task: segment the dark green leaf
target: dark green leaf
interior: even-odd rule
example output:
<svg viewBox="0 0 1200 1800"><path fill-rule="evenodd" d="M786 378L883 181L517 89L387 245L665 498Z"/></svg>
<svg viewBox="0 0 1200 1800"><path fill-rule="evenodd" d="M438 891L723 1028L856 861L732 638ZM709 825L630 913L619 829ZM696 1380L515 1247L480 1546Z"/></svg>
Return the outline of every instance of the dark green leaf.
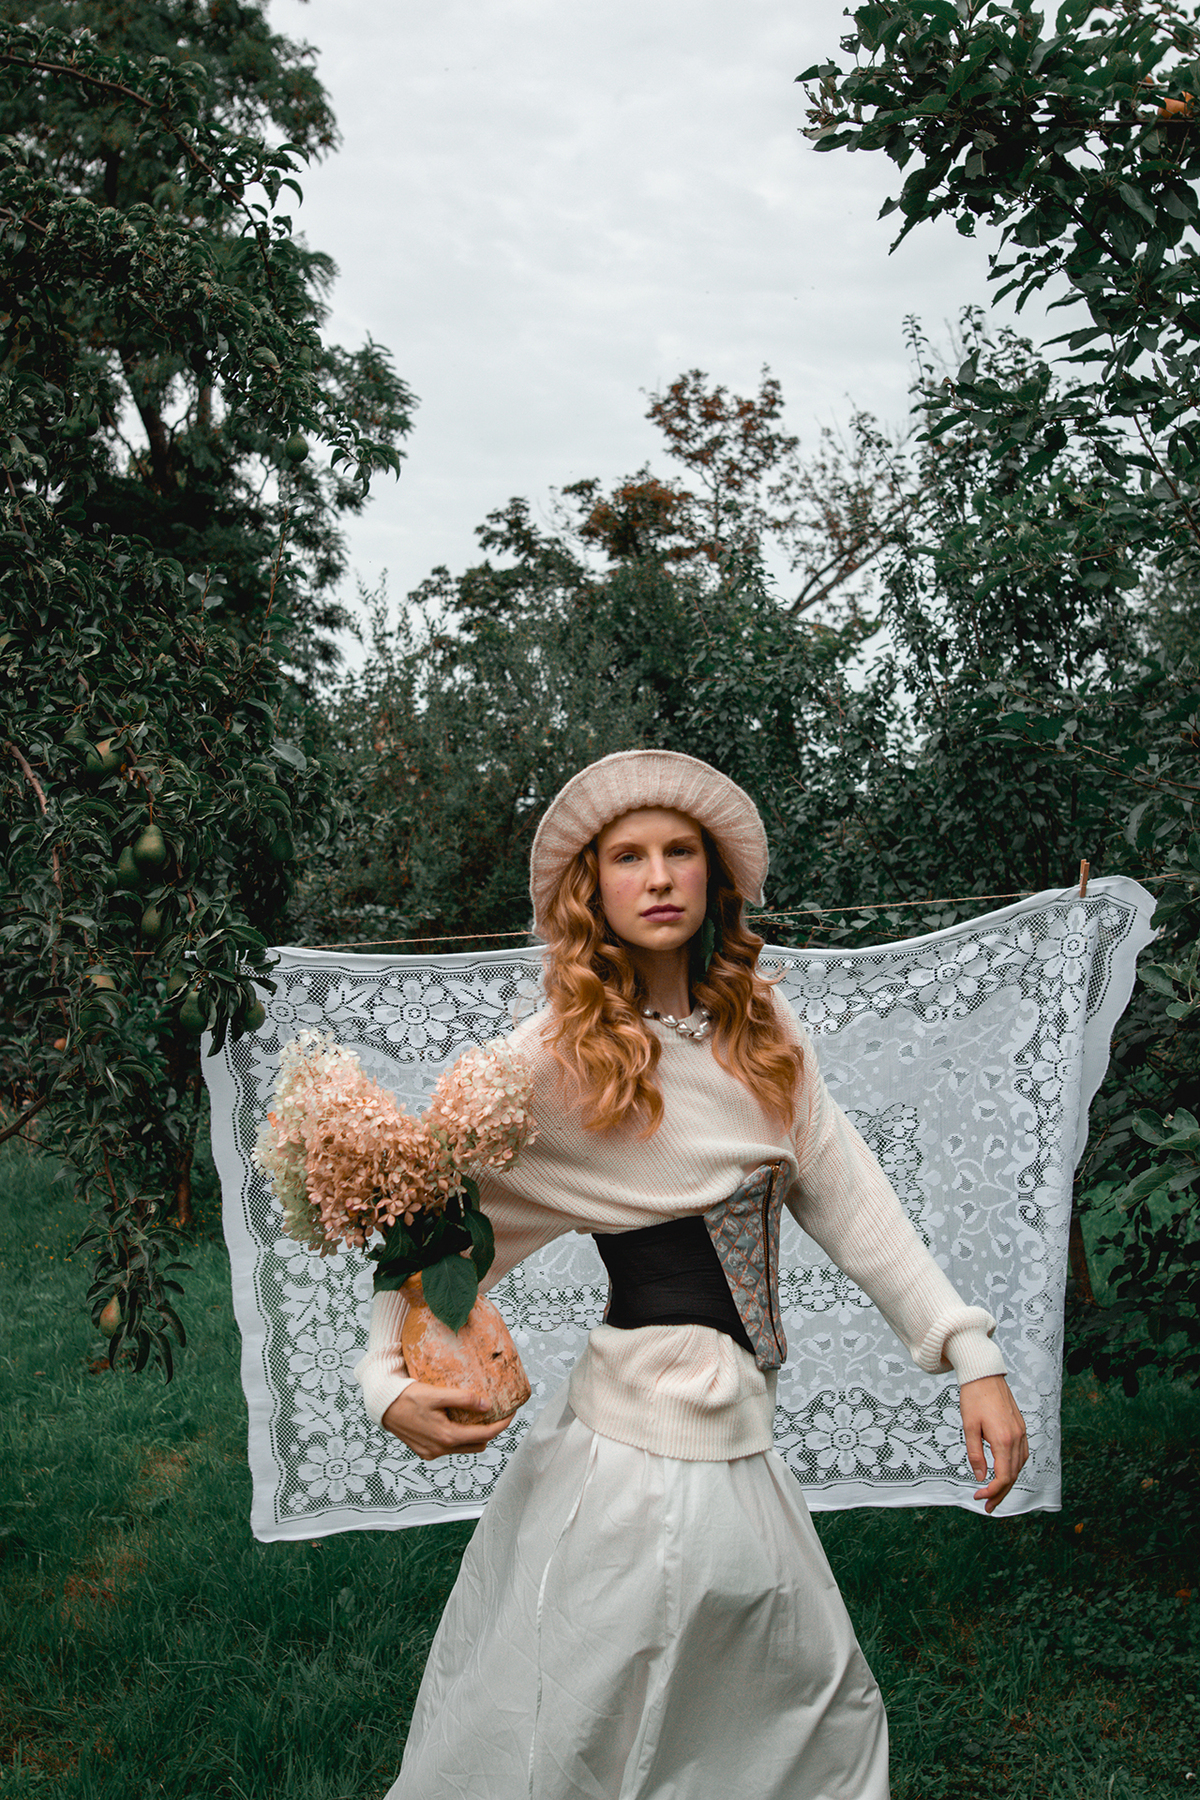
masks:
<svg viewBox="0 0 1200 1800"><path fill-rule="evenodd" d="M470 1235L471 1242L470 1254L478 1279L482 1282L494 1261L495 1249L493 1229L486 1215L474 1207L468 1207L464 1212L462 1222Z"/></svg>
<svg viewBox="0 0 1200 1800"><path fill-rule="evenodd" d="M423 1271L422 1282L425 1299L434 1315L456 1333L465 1325L478 1295L478 1281L474 1267L470 1259L455 1255L434 1264Z"/></svg>

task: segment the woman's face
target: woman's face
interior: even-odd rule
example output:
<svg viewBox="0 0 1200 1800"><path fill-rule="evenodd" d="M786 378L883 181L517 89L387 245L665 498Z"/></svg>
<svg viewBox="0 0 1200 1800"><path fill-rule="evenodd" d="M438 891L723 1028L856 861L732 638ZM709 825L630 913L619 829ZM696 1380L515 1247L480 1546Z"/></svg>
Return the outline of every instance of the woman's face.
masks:
<svg viewBox="0 0 1200 1800"><path fill-rule="evenodd" d="M699 825L683 813L663 808L642 808L628 813L606 825L597 838L600 896L607 922L616 936L635 949L677 952L701 928L706 914L708 867Z"/></svg>

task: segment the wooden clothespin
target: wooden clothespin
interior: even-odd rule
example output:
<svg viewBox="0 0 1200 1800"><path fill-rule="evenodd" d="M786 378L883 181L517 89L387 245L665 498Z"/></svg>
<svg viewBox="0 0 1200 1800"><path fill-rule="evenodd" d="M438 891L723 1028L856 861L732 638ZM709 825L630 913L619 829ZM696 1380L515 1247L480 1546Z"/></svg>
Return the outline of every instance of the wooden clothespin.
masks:
<svg viewBox="0 0 1200 1800"><path fill-rule="evenodd" d="M1082 859L1080 865L1080 875L1079 896L1081 899L1086 897L1090 868L1090 864L1088 860Z"/></svg>

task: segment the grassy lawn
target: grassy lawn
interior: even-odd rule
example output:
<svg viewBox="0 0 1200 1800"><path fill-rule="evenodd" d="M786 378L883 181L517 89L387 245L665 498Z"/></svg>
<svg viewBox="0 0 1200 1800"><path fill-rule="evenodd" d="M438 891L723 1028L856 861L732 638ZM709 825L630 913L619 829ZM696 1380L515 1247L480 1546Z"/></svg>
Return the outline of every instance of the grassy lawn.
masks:
<svg viewBox="0 0 1200 1800"><path fill-rule="evenodd" d="M263 1546L251 1540L238 1341L211 1192L201 1211L183 1311L191 1337L174 1383L95 1370L104 1350L80 1305L87 1274L68 1254L81 1220L44 1165L11 1145L0 1151L0 1348L7 1400L0 1419L0 1783L2 1800L126 1800L157 1795L263 1800L378 1800L393 1777L426 1649L471 1526L459 1525ZM1191 1601L1200 1531L1200 1396L1159 1386L1133 1400L1080 1385L1066 1409L1066 1493L1063 1513L992 1524L949 1509L819 1515L819 1527L891 1714L894 1800L983 1800L999 1794L1050 1800L1148 1800L1200 1791L1200 1724L1200 1593Z"/></svg>

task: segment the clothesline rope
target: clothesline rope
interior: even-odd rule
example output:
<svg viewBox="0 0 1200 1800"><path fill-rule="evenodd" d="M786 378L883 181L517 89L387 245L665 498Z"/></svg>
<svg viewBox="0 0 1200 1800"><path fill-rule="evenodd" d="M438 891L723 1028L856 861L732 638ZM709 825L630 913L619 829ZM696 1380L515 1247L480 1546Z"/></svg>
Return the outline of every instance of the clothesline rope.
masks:
<svg viewBox="0 0 1200 1800"><path fill-rule="evenodd" d="M821 916L831 913L864 912L958 904L968 901L1019 900L1027 897L1036 890L1022 890L1016 893L960 896L913 901L896 900L876 903L851 903L838 907L818 907L795 909L784 911L766 910L749 915L754 919L778 920L796 917Z"/></svg>
<svg viewBox="0 0 1200 1800"><path fill-rule="evenodd" d="M751 921L778 921L792 918L911 909L979 902L1023 900L1038 890L1022 890L1015 893L959 896L908 901L902 900L778 911L772 910L757 911L748 915ZM435 936L418 936L387 940L371 939L319 945L322 950L384 949L404 945L527 939L532 935L527 931L443 934ZM1137 877L1141 883L1187 878L1187 870L1166 874Z"/></svg>
<svg viewBox="0 0 1200 1800"><path fill-rule="evenodd" d="M530 937L528 930L511 932L443 934L436 936L408 937L391 940L354 940L346 942L313 946L322 950L381 949L398 945L417 944L433 944L447 942L472 942L501 939L509 940Z"/></svg>

